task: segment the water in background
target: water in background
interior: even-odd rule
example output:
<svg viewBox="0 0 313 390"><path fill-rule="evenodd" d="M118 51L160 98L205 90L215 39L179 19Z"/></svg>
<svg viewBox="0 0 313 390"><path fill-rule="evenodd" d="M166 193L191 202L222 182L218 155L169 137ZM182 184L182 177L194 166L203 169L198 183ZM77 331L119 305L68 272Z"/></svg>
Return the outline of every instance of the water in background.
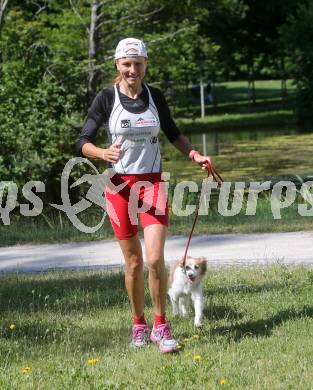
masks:
<svg viewBox="0 0 313 390"><path fill-rule="evenodd" d="M263 180L280 177L291 177L297 175L313 175L313 133L300 133L295 129L264 129L227 132L223 131L210 131L205 134L194 133L187 136L200 152L206 151L212 158L215 166L226 181L240 180L244 181ZM204 176L202 171L189 162L187 158L165 141L162 146L162 150L164 159L163 170L171 173L171 178L177 180L198 180Z"/></svg>

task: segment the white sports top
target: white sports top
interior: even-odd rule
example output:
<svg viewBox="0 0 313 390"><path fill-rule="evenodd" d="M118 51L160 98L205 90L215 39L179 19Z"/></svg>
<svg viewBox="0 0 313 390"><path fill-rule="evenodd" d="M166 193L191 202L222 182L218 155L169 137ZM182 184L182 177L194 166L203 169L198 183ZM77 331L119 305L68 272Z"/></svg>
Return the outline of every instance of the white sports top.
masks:
<svg viewBox="0 0 313 390"><path fill-rule="evenodd" d="M116 85L115 84L114 89L115 98L114 105L109 119L107 131L110 144L116 143L120 143L122 152L120 160L116 163L111 165L115 172L122 174L137 174L155 172L161 172L161 160L158 136L160 129L160 122L157 109L147 85L143 86L147 89L149 96L149 107L143 112L138 114L132 113L126 110L121 103Z"/></svg>

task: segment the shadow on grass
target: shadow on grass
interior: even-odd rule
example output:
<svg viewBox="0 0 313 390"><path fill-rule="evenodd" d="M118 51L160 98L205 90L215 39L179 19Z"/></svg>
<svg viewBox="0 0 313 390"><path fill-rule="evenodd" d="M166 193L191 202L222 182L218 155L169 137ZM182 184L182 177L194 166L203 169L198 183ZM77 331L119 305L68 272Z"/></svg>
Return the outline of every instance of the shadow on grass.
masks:
<svg viewBox="0 0 313 390"><path fill-rule="evenodd" d="M89 351L93 348L98 349L104 348L111 349L120 344L127 344L130 338L131 314L124 279L124 272L111 272L95 273L77 272L57 271L48 273L30 274L6 274L0 278L0 318L2 317L0 325L0 338L14 342L18 341L30 346L37 345L70 345L69 349L76 350L77 345L81 345L81 351ZM108 313L108 309L113 309L117 317L121 311L129 310L129 322L116 325L108 326L108 322L104 322L103 326L99 326L99 316L109 316L114 319L112 312ZM145 293L145 301L147 306L151 305L151 299L146 288ZM15 324L16 329L10 329L10 324ZM93 316L98 317L93 322Z"/></svg>
<svg viewBox="0 0 313 390"><path fill-rule="evenodd" d="M267 337L271 335L274 328L279 326L285 322L291 320L295 320L306 317L313 318L313 307L309 306L305 306L300 309L290 309L281 311L269 318L256 320L252 320L244 323L234 324L235 325L217 327L212 330L212 336L219 335L226 336L226 337L235 341L239 341L244 338L251 337Z"/></svg>
<svg viewBox="0 0 313 390"><path fill-rule="evenodd" d="M99 318L93 322L92 316L105 314L105 310L114 309L118 318L119 313L129 309L127 296L124 285L124 274L120 272L114 273L82 273L57 272L44 274L11 274L1 278L0 291L0 314L3 318L0 329L0 338L14 341L18 340L30 345L36 344L43 345L54 343L61 345L69 343L74 351L78 344L87 352L92 348L113 348L129 339L130 323L122 323L111 327L106 323L99 327ZM237 311L231 305L213 305L208 303L204 313L207 320L212 322L210 333L210 339L220 336L236 341L249 337L269 337L274 329L287 321L306 317L313 318L313 306L307 306L297 309L292 308L277 312L273 317L242 322L243 314ZM282 284L268 283L255 286L246 285L218 287L204 290L211 296L222 293L227 294L241 292L245 294L279 290L287 286ZM214 321L224 320L231 324L222 326L214 326ZM148 291L146 290L146 304L151 305ZM9 329L9 323L16 323L16 329Z"/></svg>
<svg viewBox="0 0 313 390"><path fill-rule="evenodd" d="M206 319L210 321L214 320L217 321L221 319L233 320L237 319L237 320L243 317L243 314L240 313L235 310L230 306L220 305L208 305L204 310L203 314Z"/></svg>
<svg viewBox="0 0 313 390"><path fill-rule="evenodd" d="M75 272L71 273L67 272L52 272L45 274L26 274L16 275L12 274L1 278L0 289L0 312L14 312L27 314L41 312L46 312L67 314L74 313L85 313L95 309L105 309L115 307L124 307L128 304L128 300L124 282L124 275L122 272L110 273L105 272L93 274L92 272L88 275Z"/></svg>
<svg viewBox="0 0 313 390"><path fill-rule="evenodd" d="M70 349L75 350L79 344L82 352L93 349L112 348L117 344L130 338L130 323L109 327L107 322L99 327L99 318L93 322L93 316L104 316L107 310L112 308L118 312L128 309L129 305L122 272L89 274L62 272L52 272L44 274L37 274L7 275L1 278L0 291L0 317L2 317L0 329L0 338L25 344L31 347L35 344L39 346L51 344L60 345L70 345ZM9 329L12 323L16 325L15 329Z"/></svg>
<svg viewBox="0 0 313 390"><path fill-rule="evenodd" d="M124 344L130 339L130 324L126 324L118 327L109 328L105 325L95 327L91 326L81 327L65 320L56 322L47 320L46 321L34 319L24 324L18 324L16 329L13 331L4 326L0 330L0 338L9 340L12 343L21 343L27 346L31 349L35 346L41 347L44 345L51 345L66 346L73 351L77 350L79 345L80 352L87 352L91 350L97 350L114 348L115 345ZM8 352L13 347L7 344ZM5 353L4 347L3 345L1 353Z"/></svg>
<svg viewBox="0 0 313 390"><path fill-rule="evenodd" d="M286 281L279 283L266 283L258 285L252 285L240 284L229 286L218 286L211 288L205 288L205 296L214 296L217 294L235 294L239 293L250 294L254 294L262 292L278 291L286 288Z"/></svg>

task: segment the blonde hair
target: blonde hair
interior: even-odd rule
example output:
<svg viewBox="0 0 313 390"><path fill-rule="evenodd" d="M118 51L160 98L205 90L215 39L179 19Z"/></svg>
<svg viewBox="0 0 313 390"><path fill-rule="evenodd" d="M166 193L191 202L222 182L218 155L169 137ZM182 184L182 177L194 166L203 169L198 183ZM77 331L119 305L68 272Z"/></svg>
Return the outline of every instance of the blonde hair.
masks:
<svg viewBox="0 0 313 390"><path fill-rule="evenodd" d="M114 77L112 81L112 83L113 85L118 84L122 81L122 75L121 77L120 73L117 73Z"/></svg>

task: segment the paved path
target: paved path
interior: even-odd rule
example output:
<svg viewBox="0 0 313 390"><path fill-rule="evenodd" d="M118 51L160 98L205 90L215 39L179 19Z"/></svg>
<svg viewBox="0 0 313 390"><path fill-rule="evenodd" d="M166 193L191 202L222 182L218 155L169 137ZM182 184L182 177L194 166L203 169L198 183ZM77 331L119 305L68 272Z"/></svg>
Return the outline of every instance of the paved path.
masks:
<svg viewBox="0 0 313 390"><path fill-rule="evenodd" d="M188 254L194 256L206 256L211 266L267 264L278 262L286 264L296 264L313 265L313 231L303 232L273 233L263 234L231 234L200 236L193 236ZM122 266L123 262L120 250L117 242L112 240L97 242L85 242L65 244L41 245L24 245L0 248L0 271L41 271L56 268L65 268L76 269L88 267L95 268ZM172 236L167 239L165 250L165 258L168 263L182 257L187 243L187 238L182 236Z"/></svg>

